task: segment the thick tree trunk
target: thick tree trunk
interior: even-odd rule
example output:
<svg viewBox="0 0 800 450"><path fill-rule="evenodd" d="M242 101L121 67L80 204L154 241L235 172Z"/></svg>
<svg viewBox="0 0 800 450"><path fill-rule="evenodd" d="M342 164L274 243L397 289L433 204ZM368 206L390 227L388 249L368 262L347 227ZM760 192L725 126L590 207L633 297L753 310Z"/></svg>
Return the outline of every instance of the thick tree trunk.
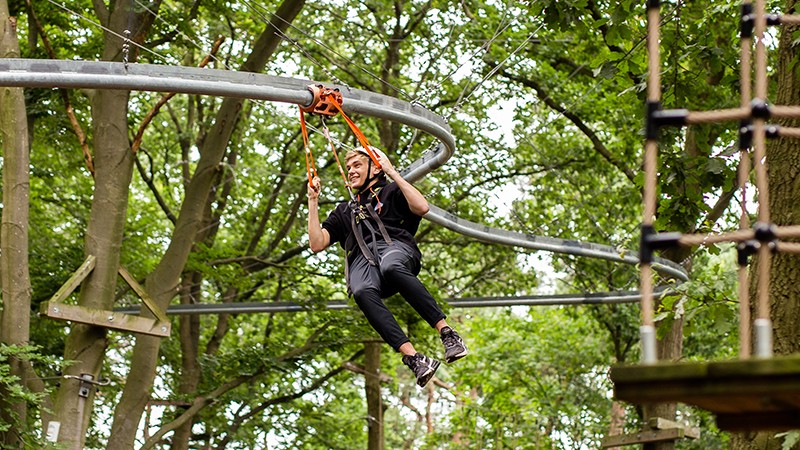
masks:
<svg viewBox="0 0 800 450"><path fill-rule="evenodd" d="M794 256L779 253L774 256L770 283L771 315L774 327L774 349L776 354L787 354L800 352L800 261ZM800 193L800 160L798 156L799 142L793 139L781 139L773 141L768 141L767 156L771 221L777 225L800 225L800 204L797 200ZM777 57L778 67L776 75L778 87L775 103L779 105L800 105L800 78L797 71L797 55L795 36L800 27L783 25ZM789 127L800 127L800 119L786 119L780 124ZM796 0L787 1L786 11L795 12Z"/></svg>
<svg viewBox="0 0 800 450"><path fill-rule="evenodd" d="M128 92L114 91L99 91L94 96L92 105L95 151L95 187L93 205L86 235L85 254L96 256L96 265L93 271L82 285L78 301L79 305L99 309L110 310L113 306L115 288L117 283L121 244L124 232L128 199L128 189L132 174L133 161L126 132ZM95 378L99 378L106 347L106 329L82 324L74 324L65 345L65 360L76 361L64 370L64 374L76 377L88 374ZM56 414L61 424L61 442L68 443L70 448L82 449L91 413L94 390L90 389L89 397L79 396L79 382L73 379L63 381L56 398Z"/></svg>
<svg viewBox="0 0 800 450"><path fill-rule="evenodd" d="M223 101L212 128L200 149L200 160L187 189L170 245L155 270L147 277L145 288L155 301L159 308L165 309L176 294L181 275L202 223L204 208L220 162L223 157L241 110L243 99L228 98ZM115 410L111 437L107 450L124 450L133 447L137 429L155 377L160 339L141 335L137 340L132 359L130 373L122 396ZM276 12L270 23L254 45L252 53L241 69L246 72L260 72L281 41L275 30L285 31L304 5L305 0L285 0ZM148 316L148 311L142 311L143 315Z"/></svg>
<svg viewBox="0 0 800 450"><path fill-rule="evenodd" d="M679 317L681 318L675 319L670 330L664 338L658 342L658 352L659 360L674 361L678 360L682 356L683 340L683 334L684 316ZM648 405L643 408L645 422L652 418L662 418L674 421L676 417L677 404L673 403L667 403L663 404ZM675 441L662 442L643 444L643 450L671 450L675 448Z"/></svg>
<svg viewBox="0 0 800 450"><path fill-rule="evenodd" d="M199 364L200 326L200 315L185 315L180 317L180 338L182 355L181 356L181 375L177 393L184 395L189 395L195 393L200 382L201 372ZM199 298L200 288L202 277L200 273L194 272L187 275L183 281L181 291L181 304L192 304L192 298ZM192 432L193 420L189 420L186 424L176 428L172 440L171 450L188 450ZM179 416L185 409L181 407L176 409L175 416Z"/></svg>
<svg viewBox="0 0 800 450"><path fill-rule="evenodd" d="M0 229L0 272L2 283L2 308L0 322L0 342L11 346L24 345L29 343L31 291L28 256L29 184L29 170L30 158L27 121L23 89L5 87L0 89L0 147L3 159L2 222ZM19 44L17 40L16 18L10 17L6 0L0 0L0 58L19 57ZM26 402L8 403L9 397L0 388L0 417L5 423L26 422L27 411ZM18 430L13 429L8 433L3 433L0 444L4 448L23 448ZM27 365L22 361L14 358L9 361L11 375L26 380Z"/></svg>
<svg viewBox="0 0 800 450"><path fill-rule="evenodd" d="M772 256L769 295L770 299L771 319L773 324L774 354L788 354L800 351L800 261L796 256L778 253ZM800 160L798 156L798 141L790 139L767 140L767 157L769 189L769 205L771 220L776 225L800 225L800 204L797 200L800 196ZM797 54L794 35L800 27L782 25L777 54L772 59L776 64L777 95L774 102L778 105L800 105L800 79L797 73ZM733 437L731 448L735 450L780 450L784 439L775 437L775 432L738 433ZM752 309L756 306L758 263L757 258L753 258L754 262L751 271L750 300ZM800 127L800 121L796 119L780 120L781 126ZM784 9L787 13L795 13L796 0L787 0Z"/></svg>
<svg viewBox="0 0 800 450"><path fill-rule="evenodd" d="M129 91L98 90L91 96L93 137L95 157L95 185L91 213L86 232L85 253L96 257L95 268L82 284L78 300L78 305L98 309L109 310L113 308L114 295L117 284L121 249L126 221L129 189L133 168L133 159L127 131ZM61 425L59 441L69 449L82 449L92 412L95 390L90 386L88 393L80 391L80 382L73 378L86 375L99 379L107 344L106 329L74 323L65 345L65 359L75 362L64 369L64 374L72 378L63 380L56 396L55 404L56 416ZM114 33L107 34L102 54L102 60L122 60L123 37L125 29L139 25L131 31L134 37L144 35L152 20L147 18L149 12L133 16L127 3L118 1L112 11L106 10L103 3L95 3L99 20ZM128 60L135 60L134 47ZM150 9L157 11L159 1Z"/></svg>
<svg viewBox="0 0 800 450"><path fill-rule="evenodd" d="M383 404L382 400L380 375L381 357L381 350L382 342L376 341L365 342L365 388L367 404L368 442L368 450L384 450Z"/></svg>

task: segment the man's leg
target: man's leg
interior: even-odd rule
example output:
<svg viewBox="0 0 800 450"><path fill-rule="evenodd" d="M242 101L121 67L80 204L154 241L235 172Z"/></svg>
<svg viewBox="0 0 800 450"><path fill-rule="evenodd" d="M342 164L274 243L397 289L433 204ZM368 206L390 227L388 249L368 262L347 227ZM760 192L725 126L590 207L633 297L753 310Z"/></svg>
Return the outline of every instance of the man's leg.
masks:
<svg viewBox="0 0 800 450"><path fill-rule="evenodd" d="M406 301L439 333L445 349L445 359L449 364L469 354L467 348L461 337L447 323L444 314L433 297L417 277L419 269L419 263L402 244L395 244L386 248L382 255L380 267L384 282L397 289Z"/></svg>
<svg viewBox="0 0 800 450"><path fill-rule="evenodd" d="M349 286L356 302L370 324L391 347L403 354L402 362L413 371L418 385L424 387L434 375L439 366L440 362L417 352L381 298L381 281L378 268L370 265L365 258L358 256L349 268Z"/></svg>
<svg viewBox="0 0 800 450"><path fill-rule="evenodd" d="M381 337L387 343L396 351L400 351L400 346L410 341L391 312L380 297L381 287L381 281L378 269L370 264L363 256L358 255L349 267L349 287L356 302L372 327Z"/></svg>
<svg viewBox="0 0 800 450"><path fill-rule="evenodd" d="M379 249L383 250L380 263L380 272L388 286L395 289L417 312L430 326L439 330L442 323L446 317L431 294L417 277L419 263L405 246L399 243Z"/></svg>

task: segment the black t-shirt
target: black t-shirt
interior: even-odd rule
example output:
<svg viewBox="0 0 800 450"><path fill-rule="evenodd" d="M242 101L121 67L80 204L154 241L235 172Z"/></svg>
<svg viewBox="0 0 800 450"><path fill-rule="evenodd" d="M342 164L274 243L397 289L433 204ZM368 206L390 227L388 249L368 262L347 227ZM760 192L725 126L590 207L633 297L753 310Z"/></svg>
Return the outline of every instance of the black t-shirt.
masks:
<svg viewBox="0 0 800 450"><path fill-rule="evenodd" d="M389 183L385 180L380 180L371 187L356 196L356 203L366 208L373 208L384 225L390 238L408 245L415 253L416 258L421 258L421 253L416 244L414 236L418 229L421 218L410 210L407 199L395 183ZM351 210L350 202L342 202L333 210L322 224L322 228L326 229L330 235L331 243L339 243L346 253L349 260L359 251L357 242L355 238L348 239L352 231ZM372 242L372 234L365 225L359 221L357 228L366 243ZM369 221L375 231L375 235L378 240L383 240L377 224L367 212L364 220Z"/></svg>

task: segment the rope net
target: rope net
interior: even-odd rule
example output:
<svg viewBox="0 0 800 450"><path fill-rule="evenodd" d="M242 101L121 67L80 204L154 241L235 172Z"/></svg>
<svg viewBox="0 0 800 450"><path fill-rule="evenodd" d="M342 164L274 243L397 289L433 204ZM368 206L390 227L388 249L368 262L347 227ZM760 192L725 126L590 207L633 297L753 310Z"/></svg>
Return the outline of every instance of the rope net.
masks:
<svg viewBox="0 0 800 450"><path fill-rule="evenodd" d="M640 286L641 296L641 320L640 335L643 365L657 362L652 269L653 250L668 248L672 246L700 246L726 242L736 243L739 254L738 291L740 311L739 354L741 359L750 358L752 347L756 357L772 357L772 324L770 318L769 290L771 257L774 252L800 253L800 243L779 242L783 239L800 237L800 225L776 226L770 222L765 140L769 137L800 137L800 129L779 127L766 124L769 118L800 118L800 106L768 105L767 51L764 39L767 25L800 24L800 15L779 16L765 13L765 0L744 1L742 5L740 86L741 102L739 108L705 111L661 110L660 52L660 1L648 0L648 31L647 132L644 151L644 175ZM738 189L741 193L741 212L739 230L717 234L655 233L653 224L657 208L657 189L658 129L664 126L678 126L725 121L740 121L740 154L738 172ZM759 259L754 327L754 343L750 342L751 329L750 304L748 290L748 258L752 255ZM757 222L751 226L746 202L751 156L754 163L755 185L757 196ZM751 72L755 73L755 82L751 81Z"/></svg>

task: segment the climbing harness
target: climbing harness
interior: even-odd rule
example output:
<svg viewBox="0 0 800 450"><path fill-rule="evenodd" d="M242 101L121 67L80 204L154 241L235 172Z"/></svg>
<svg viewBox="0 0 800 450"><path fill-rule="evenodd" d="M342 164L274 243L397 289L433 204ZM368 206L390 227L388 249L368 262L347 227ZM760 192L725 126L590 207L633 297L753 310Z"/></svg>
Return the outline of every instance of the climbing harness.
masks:
<svg viewBox="0 0 800 450"><path fill-rule="evenodd" d="M372 191L367 198L366 204L360 204L360 193L355 200L351 200L349 207L351 211L351 226L352 232L346 242L345 248L349 247L351 242L350 238L355 238L357 244L362 253L370 265L377 266L379 261L377 249L377 233L379 232L384 241L389 245L394 244L376 210L379 211L382 204L377 195L377 191ZM370 250L366 242L362 233L356 231L361 224L366 227L371 236L372 249ZM377 232L371 222L367 220L370 217L378 226ZM372 201L373 197L377 202L377 206L372 207Z"/></svg>

